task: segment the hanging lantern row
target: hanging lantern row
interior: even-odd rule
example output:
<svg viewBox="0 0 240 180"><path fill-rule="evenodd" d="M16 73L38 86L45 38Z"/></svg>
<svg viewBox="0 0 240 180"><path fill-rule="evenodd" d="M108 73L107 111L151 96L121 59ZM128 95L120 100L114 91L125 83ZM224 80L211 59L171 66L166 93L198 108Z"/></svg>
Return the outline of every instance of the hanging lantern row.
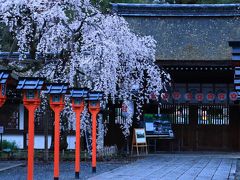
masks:
<svg viewBox="0 0 240 180"><path fill-rule="evenodd" d="M209 101L214 101L212 100L218 99L220 101L225 101L227 99L227 95L231 101L236 101L240 95L238 92L230 92L229 94L225 93L221 93L215 94L210 92L206 94L202 93L197 93L194 95L190 92L189 92L182 94L179 92L174 92L172 93L161 93L161 99L165 101L168 101L172 96L172 99L178 101L182 98L187 101L192 101L194 98L197 101L201 102L202 101L205 99Z"/></svg>

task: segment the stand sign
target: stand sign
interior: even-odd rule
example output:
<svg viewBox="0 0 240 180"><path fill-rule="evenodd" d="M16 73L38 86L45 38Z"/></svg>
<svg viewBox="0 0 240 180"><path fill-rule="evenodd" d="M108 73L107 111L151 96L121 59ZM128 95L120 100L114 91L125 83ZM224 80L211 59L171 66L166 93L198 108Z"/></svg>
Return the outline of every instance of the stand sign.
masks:
<svg viewBox="0 0 240 180"><path fill-rule="evenodd" d="M140 147L144 147L146 150L146 154L148 154L147 146L146 133L144 128L135 128L133 131L132 147L132 154L133 152L133 148L135 147L137 151L137 155L139 155L139 149Z"/></svg>

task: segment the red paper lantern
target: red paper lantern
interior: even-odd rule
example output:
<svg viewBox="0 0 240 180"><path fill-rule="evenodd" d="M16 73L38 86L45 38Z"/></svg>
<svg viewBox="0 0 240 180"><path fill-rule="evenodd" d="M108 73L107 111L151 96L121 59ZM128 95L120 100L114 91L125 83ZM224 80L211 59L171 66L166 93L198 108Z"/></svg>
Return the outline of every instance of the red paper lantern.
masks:
<svg viewBox="0 0 240 180"><path fill-rule="evenodd" d="M196 100L199 101L203 101L204 97L203 93L197 93L195 96Z"/></svg>
<svg viewBox="0 0 240 180"><path fill-rule="evenodd" d="M224 93L220 93L218 94L218 98L220 101L224 101L226 98L226 94Z"/></svg>
<svg viewBox="0 0 240 180"><path fill-rule="evenodd" d="M167 93L161 93L161 98L166 101L168 101L169 97L169 94Z"/></svg>
<svg viewBox="0 0 240 180"><path fill-rule="evenodd" d="M181 98L181 94L178 92L173 92L172 94L172 98L175 100L179 100Z"/></svg>
<svg viewBox="0 0 240 180"><path fill-rule="evenodd" d="M126 104L124 103L123 103L121 108L122 110L122 112L127 112L128 110L128 108Z"/></svg>
<svg viewBox="0 0 240 180"><path fill-rule="evenodd" d="M185 100L187 101L191 101L193 97L192 93L188 92L190 93L186 93L184 96Z"/></svg>
<svg viewBox="0 0 240 180"><path fill-rule="evenodd" d="M230 100L235 101L238 99L238 96L237 92L230 92L229 96Z"/></svg>
<svg viewBox="0 0 240 180"><path fill-rule="evenodd" d="M209 101L213 101L215 98L215 94L211 93L208 93L207 96L207 100Z"/></svg>
<svg viewBox="0 0 240 180"><path fill-rule="evenodd" d="M156 100L157 98L156 94L153 92L150 94L150 99L152 100Z"/></svg>

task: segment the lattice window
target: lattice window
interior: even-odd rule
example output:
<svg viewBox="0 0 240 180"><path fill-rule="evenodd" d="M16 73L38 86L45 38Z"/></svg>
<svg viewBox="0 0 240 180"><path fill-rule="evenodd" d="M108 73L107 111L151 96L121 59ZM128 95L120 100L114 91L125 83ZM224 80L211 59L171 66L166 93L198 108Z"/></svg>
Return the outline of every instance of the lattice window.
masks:
<svg viewBox="0 0 240 180"><path fill-rule="evenodd" d="M225 105L202 105L198 107L198 124L203 125L228 125L229 123L229 106Z"/></svg>
<svg viewBox="0 0 240 180"><path fill-rule="evenodd" d="M115 108L115 124L125 124L126 119L127 118L123 117L122 112L122 108Z"/></svg>
<svg viewBox="0 0 240 180"><path fill-rule="evenodd" d="M10 117L7 123L6 129L19 129L19 114L18 109L14 111Z"/></svg>
<svg viewBox="0 0 240 180"><path fill-rule="evenodd" d="M170 104L164 104L159 107L160 114L164 114L168 116L169 117L169 121L173 124L189 124L189 107L188 105L180 104L168 105Z"/></svg>

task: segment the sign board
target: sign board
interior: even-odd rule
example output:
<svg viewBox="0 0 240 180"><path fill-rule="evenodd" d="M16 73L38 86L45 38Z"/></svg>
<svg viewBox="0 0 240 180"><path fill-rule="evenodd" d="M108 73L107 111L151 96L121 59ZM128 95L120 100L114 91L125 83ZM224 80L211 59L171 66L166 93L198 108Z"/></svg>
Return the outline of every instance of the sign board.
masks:
<svg viewBox="0 0 240 180"><path fill-rule="evenodd" d="M145 144L146 142L146 136L145 129L143 128L136 128L138 129L134 129L135 139L136 144Z"/></svg>
<svg viewBox="0 0 240 180"><path fill-rule="evenodd" d="M170 120L170 116L167 114L144 114L145 127L146 131L146 135L157 135L162 136L160 135L167 136L171 137L171 136L170 132L174 132L172 130L172 126ZM183 118L183 117L185 118L182 113L183 113L183 109L178 109L176 113L178 113L178 116ZM183 120L179 118L179 121L181 121Z"/></svg>
<svg viewBox="0 0 240 180"><path fill-rule="evenodd" d="M133 154L133 148L135 147L137 151L137 155L139 155L139 147L143 147L146 148L146 154L148 154L147 145L146 137L146 133L144 128L135 128L133 131L132 149L131 153L132 152Z"/></svg>
<svg viewBox="0 0 240 180"><path fill-rule="evenodd" d="M3 134L4 132L4 127L2 126L0 126L0 134Z"/></svg>
<svg viewBox="0 0 240 180"><path fill-rule="evenodd" d="M146 131L154 131L154 126L153 122L147 122L145 123Z"/></svg>

